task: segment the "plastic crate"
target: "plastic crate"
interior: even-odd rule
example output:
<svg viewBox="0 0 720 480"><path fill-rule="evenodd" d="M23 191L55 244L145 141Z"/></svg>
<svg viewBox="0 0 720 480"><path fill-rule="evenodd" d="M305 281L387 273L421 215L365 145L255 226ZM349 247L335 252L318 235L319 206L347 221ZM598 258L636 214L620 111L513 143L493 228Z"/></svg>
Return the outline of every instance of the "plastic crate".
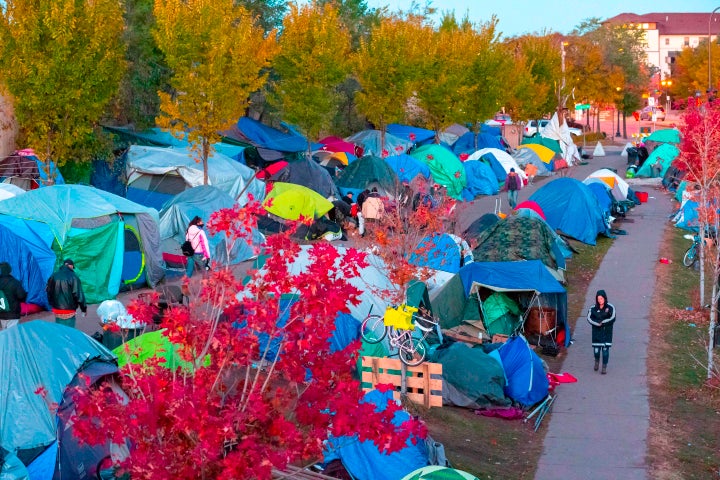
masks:
<svg viewBox="0 0 720 480"><path fill-rule="evenodd" d="M412 320L413 314L417 312L418 308L405 305L401 305L397 307L387 307L383 318L385 326L393 327L397 329L410 330L414 330L414 325Z"/></svg>

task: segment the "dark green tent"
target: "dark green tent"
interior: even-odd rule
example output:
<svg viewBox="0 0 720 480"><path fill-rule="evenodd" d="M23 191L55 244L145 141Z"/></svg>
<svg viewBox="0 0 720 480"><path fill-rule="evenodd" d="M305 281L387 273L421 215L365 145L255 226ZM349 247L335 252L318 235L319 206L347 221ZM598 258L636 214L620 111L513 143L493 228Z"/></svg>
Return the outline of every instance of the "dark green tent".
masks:
<svg viewBox="0 0 720 480"><path fill-rule="evenodd" d="M388 164L380 158L372 155L368 155L358 159L347 166L342 172L338 178L336 184L341 190L342 194L348 191L361 191L374 186L378 188L379 192L386 195L395 196L399 190L398 185L398 178L396 174Z"/></svg>

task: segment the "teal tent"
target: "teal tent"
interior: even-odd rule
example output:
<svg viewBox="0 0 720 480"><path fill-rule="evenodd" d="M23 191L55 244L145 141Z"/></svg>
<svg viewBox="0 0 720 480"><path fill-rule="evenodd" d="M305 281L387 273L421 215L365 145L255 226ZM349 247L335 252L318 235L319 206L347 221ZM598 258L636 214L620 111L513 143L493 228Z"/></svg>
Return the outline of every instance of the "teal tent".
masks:
<svg viewBox="0 0 720 480"><path fill-rule="evenodd" d="M663 177L674 160L679 156L680 152L676 146L669 143L664 143L657 146L652 152L635 175L635 177ZM654 175L653 172L652 166L659 162L661 167L659 175Z"/></svg>
<svg viewBox="0 0 720 480"><path fill-rule="evenodd" d="M370 155L366 155L349 164L341 173L337 179L336 184L343 195L349 191L356 194L368 188L377 187L380 194L395 197L399 191L398 180L398 176L388 163L376 156Z"/></svg>
<svg viewBox="0 0 720 480"><path fill-rule="evenodd" d="M657 130L645 139L645 141L652 141L660 143L665 143L680 144L680 131L674 128L669 129L661 129Z"/></svg>
<svg viewBox="0 0 720 480"><path fill-rule="evenodd" d="M75 270L82 282L88 303L96 303L115 297L122 286L140 284L156 285L164 275L161 260L157 211L96 188L79 185L55 185L32 191L0 202L0 223L2 215L21 219L40 238L50 238L50 248L56 253L56 266L60 265L65 258L72 258L75 263Z"/></svg>
<svg viewBox="0 0 720 480"><path fill-rule="evenodd" d="M453 152L442 146L437 144L433 144L420 147L412 151L410 155L428 165L430 169L435 183L446 187L448 196L457 199L461 199L463 190L467 185L466 171L461 161Z"/></svg>

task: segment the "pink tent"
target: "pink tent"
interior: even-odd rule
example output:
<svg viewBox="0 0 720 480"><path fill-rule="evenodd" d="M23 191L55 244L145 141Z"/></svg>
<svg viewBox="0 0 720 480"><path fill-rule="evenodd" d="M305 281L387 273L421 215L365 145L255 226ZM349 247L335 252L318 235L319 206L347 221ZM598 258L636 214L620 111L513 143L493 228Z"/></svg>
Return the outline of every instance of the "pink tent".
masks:
<svg viewBox="0 0 720 480"><path fill-rule="evenodd" d="M545 215L540 205L534 201L528 200L522 202L515 207L515 210L518 210L522 208L526 208L535 211L543 220L547 220Z"/></svg>
<svg viewBox="0 0 720 480"><path fill-rule="evenodd" d="M342 152L349 153L357 157L361 157L363 152L363 148L346 141L338 137L330 136L322 139L318 142L324 145L323 150L334 152Z"/></svg>

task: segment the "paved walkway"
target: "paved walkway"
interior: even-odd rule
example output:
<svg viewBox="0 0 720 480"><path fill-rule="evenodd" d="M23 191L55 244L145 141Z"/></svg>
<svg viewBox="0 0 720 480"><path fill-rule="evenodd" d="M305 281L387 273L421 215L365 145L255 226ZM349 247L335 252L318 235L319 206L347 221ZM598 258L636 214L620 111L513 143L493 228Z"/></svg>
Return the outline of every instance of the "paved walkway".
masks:
<svg viewBox="0 0 720 480"><path fill-rule="evenodd" d="M542 456L535 476L536 480L554 480L559 478L593 480L606 479L647 479L646 456L649 419L648 385L646 374L649 311L656 280L654 270L661 255L661 237L672 208L670 197L651 187L636 187L649 192L649 202L637 207L627 216L634 223L626 222L618 226L629 233L625 236L618 236L606 255L588 288L585 303L588 307L593 304L596 290L606 289L609 302L617 308L617 317L607 376L594 371L590 336L591 329L584 316L577 320L573 346L569 350L562 369L578 377L578 383L560 385L557 389L558 395L552 409Z"/></svg>

